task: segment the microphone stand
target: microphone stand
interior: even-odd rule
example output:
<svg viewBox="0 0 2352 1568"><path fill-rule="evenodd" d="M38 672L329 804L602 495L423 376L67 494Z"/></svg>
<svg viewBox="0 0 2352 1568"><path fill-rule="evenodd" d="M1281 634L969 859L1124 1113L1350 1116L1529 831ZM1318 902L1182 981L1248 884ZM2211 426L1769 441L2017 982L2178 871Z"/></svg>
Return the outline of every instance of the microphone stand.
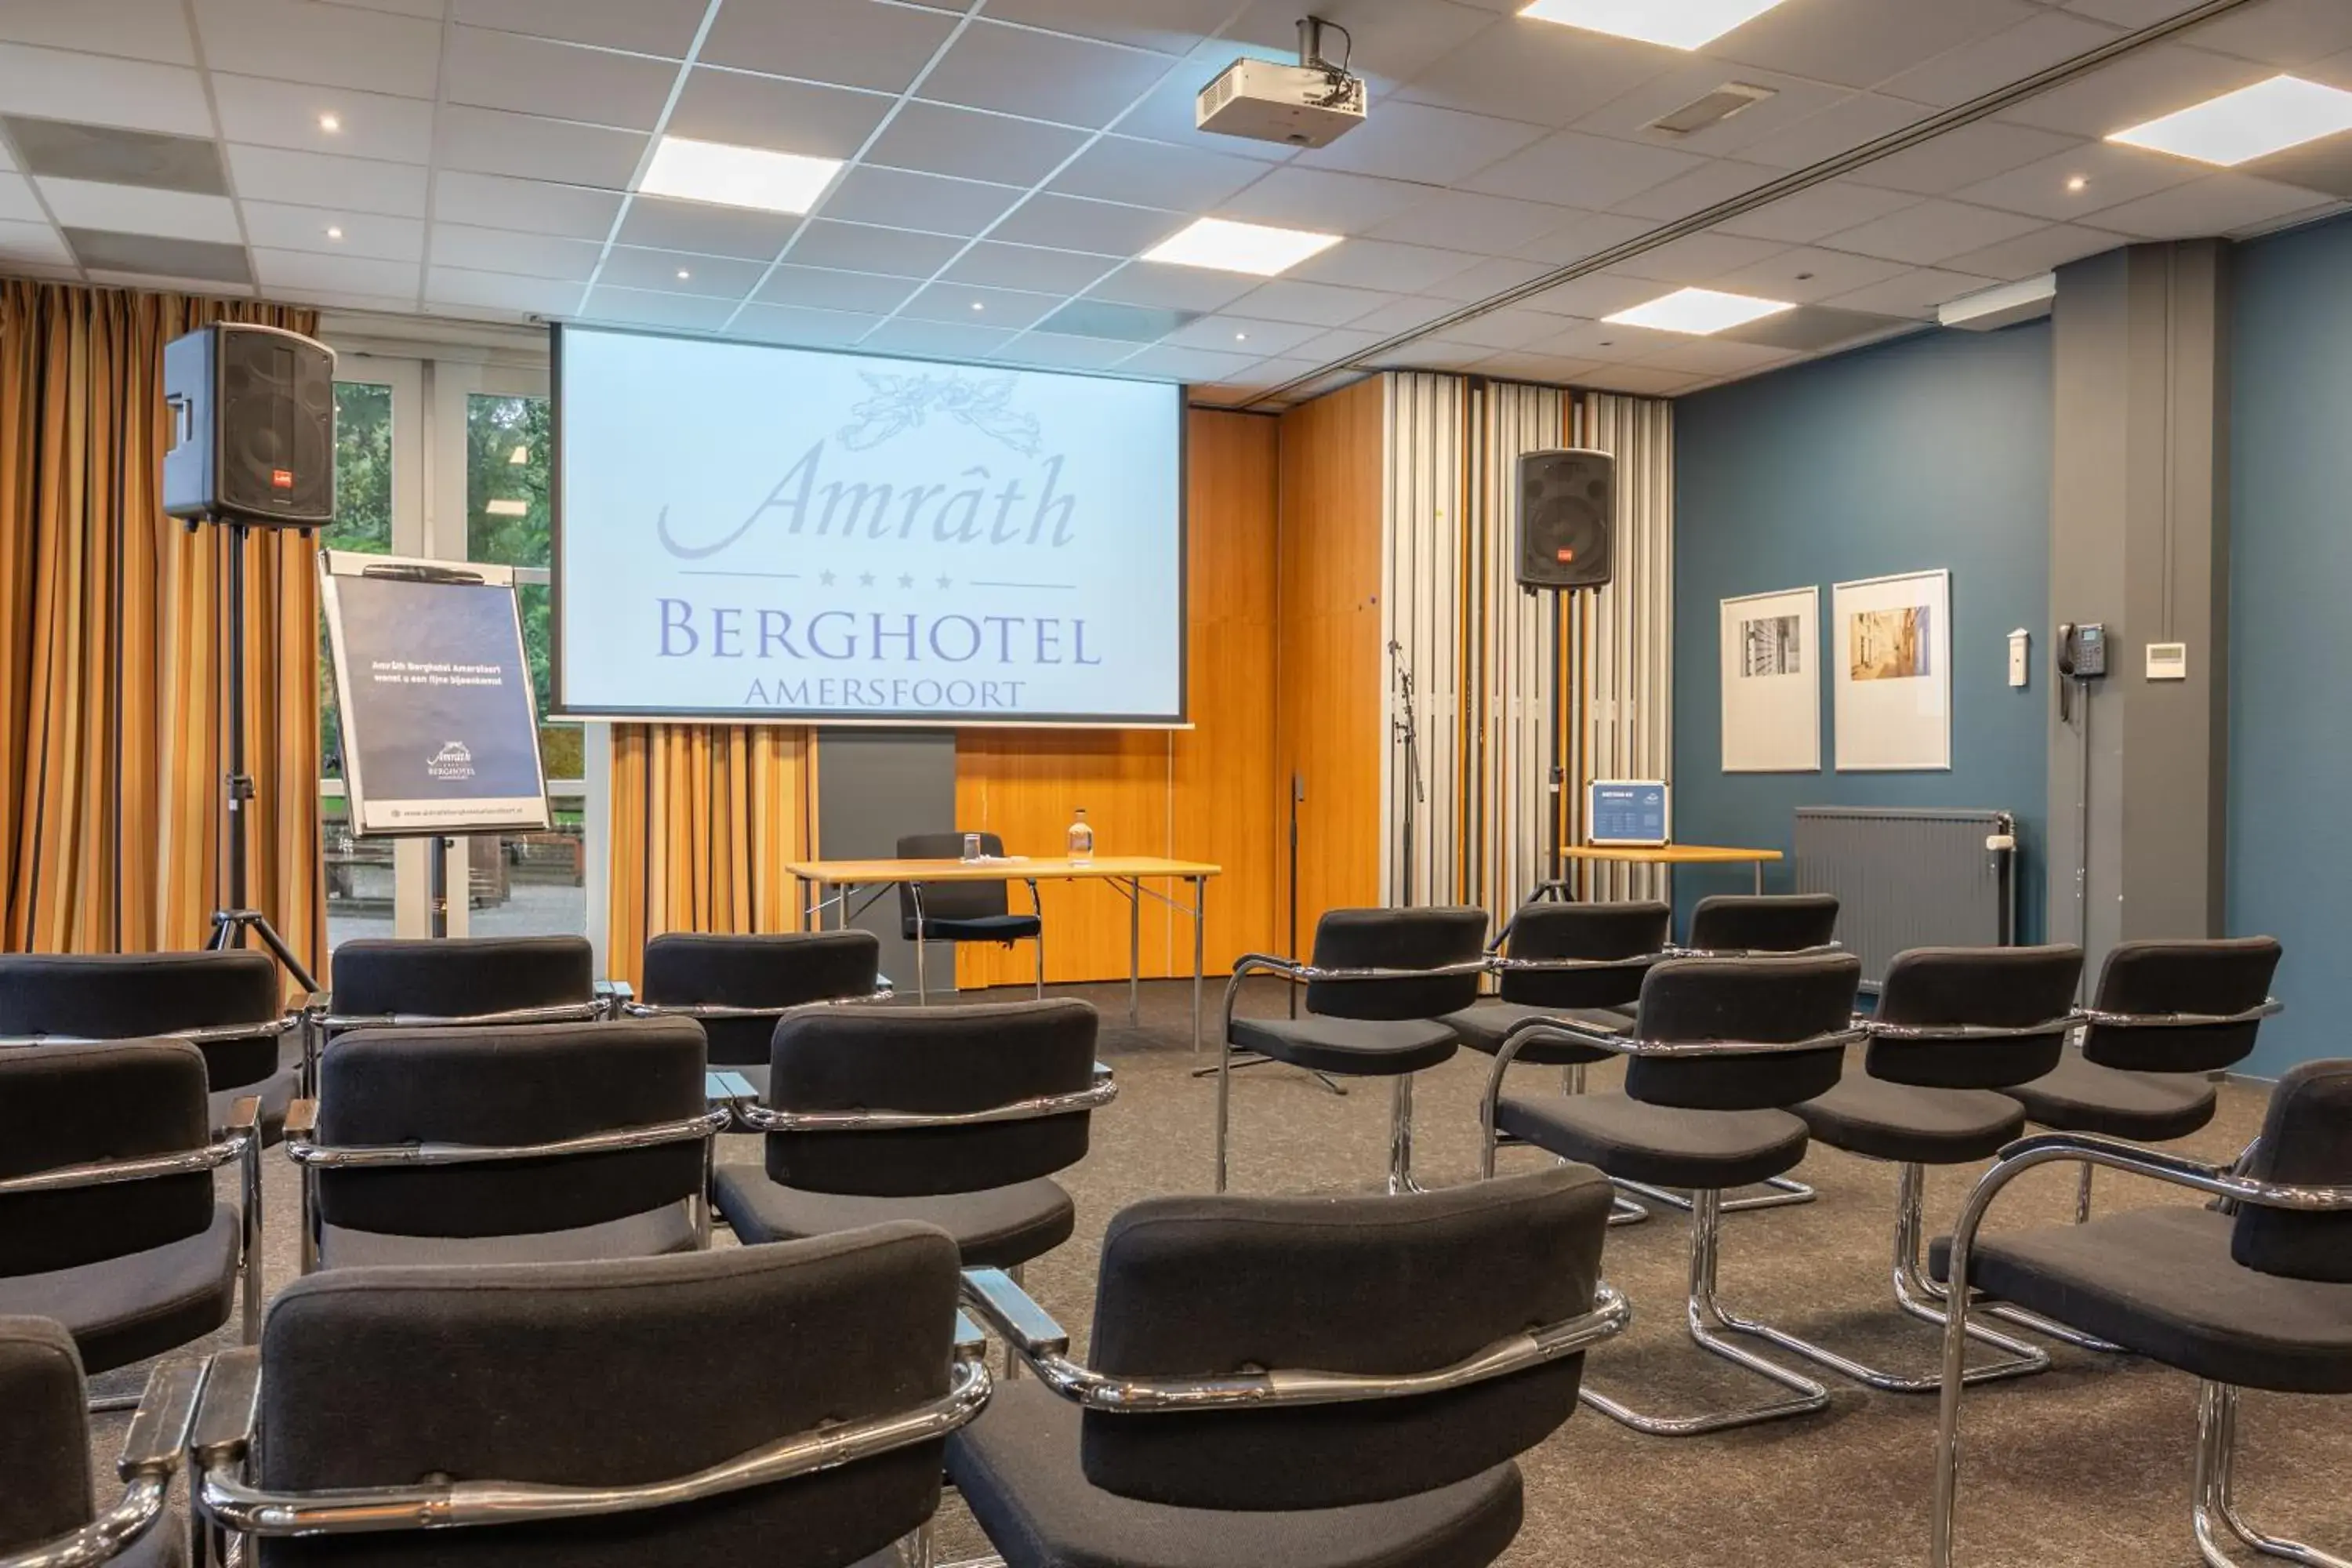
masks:
<svg viewBox="0 0 2352 1568"><path fill-rule="evenodd" d="M1414 709L1413 677L1402 661L1403 645L1392 639L1387 647L1392 658L1402 716L1391 718L1391 743L1402 742L1405 771L1412 786L1402 819L1402 907L1412 907L1415 898L1415 821L1419 805L1426 799L1417 751L1417 723Z"/></svg>

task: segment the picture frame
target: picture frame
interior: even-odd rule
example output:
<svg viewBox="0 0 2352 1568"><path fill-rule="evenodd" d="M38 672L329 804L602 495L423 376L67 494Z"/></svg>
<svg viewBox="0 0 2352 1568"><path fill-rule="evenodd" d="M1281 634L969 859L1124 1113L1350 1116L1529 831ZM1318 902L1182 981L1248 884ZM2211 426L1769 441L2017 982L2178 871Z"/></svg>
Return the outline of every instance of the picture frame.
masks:
<svg viewBox="0 0 2352 1568"><path fill-rule="evenodd" d="M1949 572L1937 569L1837 584L1832 588L1832 667L1837 772L1944 771L1950 769L1951 648Z"/></svg>
<svg viewBox="0 0 2352 1568"><path fill-rule="evenodd" d="M1720 767L1724 773L1809 773L1821 769L1820 594L1817 586L1811 585L1720 600Z"/></svg>

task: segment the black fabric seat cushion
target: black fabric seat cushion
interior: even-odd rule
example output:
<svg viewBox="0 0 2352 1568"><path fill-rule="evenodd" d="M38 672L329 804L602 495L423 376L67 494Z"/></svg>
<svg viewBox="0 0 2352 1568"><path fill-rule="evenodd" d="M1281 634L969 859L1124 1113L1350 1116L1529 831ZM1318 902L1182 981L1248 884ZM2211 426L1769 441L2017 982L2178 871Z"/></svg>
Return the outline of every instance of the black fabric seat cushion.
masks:
<svg viewBox="0 0 2352 1568"><path fill-rule="evenodd" d="M2055 1070L2044 1077L2002 1091L2024 1106L2029 1120L2044 1127L2108 1135L2140 1142L2166 1142L2188 1136L2205 1127L2216 1114L2216 1086L2198 1076L2137 1073L2102 1067L2084 1060L2077 1050L2068 1049Z"/></svg>
<svg viewBox="0 0 2352 1568"><path fill-rule="evenodd" d="M2263 1391L2310 1394L2352 1394L2352 1285L2315 1282L2263 1273L2236 1263L2231 1256L2232 1217L2197 1207L2172 1205L2113 1215L2079 1225L1979 1236L1969 1269L1975 1288L2201 1378ZM1938 1237L1931 1247L1931 1269L1939 1279L1948 1275L1949 1237Z"/></svg>
<svg viewBox="0 0 2352 1568"><path fill-rule="evenodd" d="M1630 1016L1611 1010L1565 1010L1487 998L1468 1008L1446 1015L1437 1021L1453 1032L1459 1043L1487 1055L1498 1055L1511 1028L1528 1019L1567 1016L1621 1034L1630 1022ZM1599 1047L1573 1043L1564 1037L1538 1035L1524 1043L1513 1059L1515 1063L1564 1066L1593 1063L1606 1059L1612 1053Z"/></svg>
<svg viewBox="0 0 2352 1568"><path fill-rule="evenodd" d="M1458 1045L1454 1031L1444 1022L1413 1020L1384 1022L1324 1017L1309 1014L1297 1018L1234 1018L1230 1036L1234 1046L1305 1068L1345 1075L1392 1077L1442 1065L1454 1055Z"/></svg>
<svg viewBox="0 0 2352 1568"><path fill-rule="evenodd" d="M1990 1090L1930 1089L1849 1075L1825 1094L1792 1108L1815 1138L1834 1148L1885 1161L1935 1165L1964 1163L1991 1157L2022 1131L2026 1112L2015 1100Z"/></svg>
<svg viewBox="0 0 2352 1568"><path fill-rule="evenodd" d="M1253 1512L1192 1510L1126 1499L1090 1485L1079 1468L1080 1413L1034 1380L1000 1384L981 1418L948 1441L947 1472L1009 1568L1478 1568L1499 1558L1517 1531L1522 1515L1522 1483L1517 1466L1507 1463L1445 1488L1391 1502L1293 1512Z"/></svg>
<svg viewBox="0 0 2352 1568"><path fill-rule="evenodd" d="M214 1130L225 1130L237 1100L257 1096L260 1100L260 1126L265 1145L277 1143L282 1139L285 1121L291 1101L299 1092L300 1068L288 1066L259 1080L211 1090L208 1094L209 1113Z"/></svg>
<svg viewBox="0 0 2352 1568"><path fill-rule="evenodd" d="M0 1314L54 1318L72 1334L87 1371L92 1374L130 1364L206 1336L228 1321L236 1300L240 1238L238 1215L233 1208L216 1205L210 1226L194 1236L121 1257L48 1272L0 1277Z"/></svg>
<svg viewBox="0 0 2352 1568"><path fill-rule="evenodd" d="M683 1203L623 1218L555 1231L479 1237L404 1236L323 1226L320 1236L319 1264L322 1268L608 1261L692 1251L697 1248L691 1210Z"/></svg>
<svg viewBox="0 0 2352 1568"><path fill-rule="evenodd" d="M1006 914L1001 915L926 920L921 928L926 941L971 942L992 941L1008 942L1036 937L1042 930L1042 921L1035 914ZM915 935L913 922L908 922L905 935L911 941Z"/></svg>
<svg viewBox="0 0 2352 1568"><path fill-rule="evenodd" d="M716 1207L744 1244L761 1244L824 1236L891 1221L918 1221L940 1226L956 1240L963 1266L1010 1268L1049 1252L1071 1236L1075 1222L1075 1207L1066 1191L1047 1177L977 1192L908 1197L883 1197L810 1192L781 1185L752 1165L721 1165L713 1177Z"/></svg>
<svg viewBox="0 0 2352 1568"><path fill-rule="evenodd" d="M1502 1098L1496 1108L1497 1130L1571 1161L1590 1164L1613 1177L1659 1185L1720 1191L1758 1183L1792 1169L1801 1162L1809 1141L1806 1124L1792 1114L1776 1110L1717 1111L1663 1107L1612 1093Z"/></svg>

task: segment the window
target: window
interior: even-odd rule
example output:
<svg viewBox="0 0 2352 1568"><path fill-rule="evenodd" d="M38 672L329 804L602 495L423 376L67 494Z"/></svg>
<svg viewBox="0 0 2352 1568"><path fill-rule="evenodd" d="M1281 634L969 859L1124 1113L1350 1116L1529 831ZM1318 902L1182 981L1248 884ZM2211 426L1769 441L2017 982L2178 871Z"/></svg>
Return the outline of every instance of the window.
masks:
<svg viewBox="0 0 2352 1568"><path fill-rule="evenodd" d="M320 815L326 875L329 948L355 936L391 936L394 931L394 881L392 846L388 840L357 841L351 832L344 788L338 705L323 614L320 625ZM329 550L391 553L394 531L394 386L387 382L344 381L336 383L336 518L320 541Z"/></svg>

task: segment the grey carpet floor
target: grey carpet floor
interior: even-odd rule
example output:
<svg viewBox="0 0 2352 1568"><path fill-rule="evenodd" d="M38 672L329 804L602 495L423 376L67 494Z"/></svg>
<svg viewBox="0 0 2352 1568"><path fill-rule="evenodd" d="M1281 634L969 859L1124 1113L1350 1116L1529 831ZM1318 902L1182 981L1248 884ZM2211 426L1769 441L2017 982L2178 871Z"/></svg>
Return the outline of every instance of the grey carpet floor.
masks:
<svg viewBox="0 0 2352 1568"><path fill-rule="evenodd" d="M1513 1568L1591 1568L1632 1564L1916 1564L1926 1561L1936 1415L1933 1397L1873 1393L1830 1379L1833 1404L1825 1413L1737 1432L1681 1440L1641 1436L1586 1409L1526 1458L1527 1522L1503 1563ZM2058 1348L2051 1373L1970 1390L1965 1404L1960 1552L1967 1564L2194 1568L2189 1513L2195 1382L2147 1363ZM1724 1304L1888 1365L1925 1369L1938 1351L1935 1331L1895 1314L1888 1279L1895 1170L1817 1146L1798 1173L1821 1193L1816 1204L1727 1216L1721 1250ZM1073 1241L1026 1270L1030 1290L1085 1342L1100 1235L1120 1206L1149 1195L1208 1190L1212 1173L1213 1082L1189 1077L1189 985L1147 984L1140 1028L1127 1026L1125 986L1076 988L1103 1009L1102 1055L1118 1072L1119 1100L1095 1119L1092 1152L1065 1177L1079 1210ZM1384 1172L1390 1100L1386 1083L1361 1081L1342 1100L1285 1067L1257 1067L1237 1075L1234 1102L1234 1187L1241 1193L1371 1190ZM1643 1408L1669 1412L1756 1396L1756 1384L1691 1346L1681 1331L1687 1234L1678 1215L1610 1232L1604 1269L1635 1304L1634 1327L1588 1360L1587 1379ZM2352 1546L2352 1425L2344 1402L2250 1394L2242 1417L2241 1494L2255 1523L2328 1550ZM1418 1175L1433 1186L1476 1175L1476 1112L1489 1060L1467 1052L1418 1080ZM291 1165L272 1150L266 1166L266 1279L273 1293L297 1272L296 1185ZM2061 1222L2072 1216L2071 1169L2029 1173L2001 1200L1993 1228ZM2219 1119L2183 1151L2221 1160L2253 1136L2264 1100L2259 1087L2224 1085ZM2107 1173L2097 1189L2101 1211L2195 1199L2177 1191ZM1927 1214L1931 1231L1946 1230L1977 1170L1930 1173ZM977 1532L951 1500L942 1514L942 1546L953 1556L982 1549ZM97 1417L93 1468L108 1476L127 1417ZM729 1138L721 1160L757 1162L756 1140ZM1244 1010L1275 1012L1282 997L1272 986L1244 998ZM99 1380L102 1389L136 1389L142 1374L134 1368ZM1536 1151L1506 1151L1506 1171L1544 1160ZM1614 1068L1593 1068L1595 1089L1612 1086ZM1211 1030L1221 987L1207 990ZM1554 1075L1520 1068L1539 1088Z"/></svg>

